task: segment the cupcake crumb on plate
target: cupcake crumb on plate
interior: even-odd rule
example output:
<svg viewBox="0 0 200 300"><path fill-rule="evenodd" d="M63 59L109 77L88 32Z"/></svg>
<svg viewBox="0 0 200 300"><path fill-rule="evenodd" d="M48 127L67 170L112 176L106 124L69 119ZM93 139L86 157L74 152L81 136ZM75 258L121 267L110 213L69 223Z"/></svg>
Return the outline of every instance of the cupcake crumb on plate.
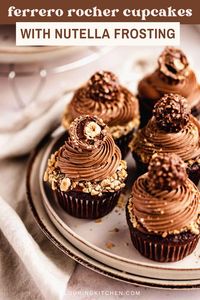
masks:
<svg viewBox="0 0 200 300"><path fill-rule="evenodd" d="M95 223L101 223L102 221L102 219L100 218L98 219L97 220L96 218Z"/></svg>
<svg viewBox="0 0 200 300"><path fill-rule="evenodd" d="M107 242L105 245L107 249L111 249L116 246L115 245L115 244L111 242Z"/></svg>
<svg viewBox="0 0 200 300"><path fill-rule="evenodd" d="M108 231L110 232L114 233L112 232L118 233L120 231L119 228L113 228L115 229Z"/></svg>

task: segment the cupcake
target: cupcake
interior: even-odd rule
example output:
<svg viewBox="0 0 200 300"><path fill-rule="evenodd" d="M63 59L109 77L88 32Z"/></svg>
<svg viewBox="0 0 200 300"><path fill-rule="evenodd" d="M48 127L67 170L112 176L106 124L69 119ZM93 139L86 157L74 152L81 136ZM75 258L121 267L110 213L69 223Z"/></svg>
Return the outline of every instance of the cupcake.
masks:
<svg viewBox="0 0 200 300"><path fill-rule="evenodd" d="M111 133L115 141L122 153L122 157L125 157L128 151L128 145L132 137L139 125L139 111L137 98L127 89L119 84L117 77L113 73L105 71L97 72L91 77L87 83L76 91L70 103L66 108L62 121L63 126L68 130L70 122L79 116L85 114L98 116L109 126Z"/></svg>
<svg viewBox="0 0 200 300"><path fill-rule="evenodd" d="M184 53L179 49L171 47L166 47L158 59L158 68L151 74L145 77L139 82L138 89L138 96L140 105L141 117L141 122L143 127L152 116L152 111L155 104L164 94L169 93L176 93L181 95L187 99L192 111L192 114L197 117L200 117L200 86L197 81L194 71L190 67L187 59Z"/></svg>
<svg viewBox="0 0 200 300"><path fill-rule="evenodd" d="M139 177L135 182L132 188L132 192L126 207L126 215L132 241L136 249L144 256L150 259L161 262L174 262L182 259L193 252L198 242L200 235L199 231L200 193L194 183L188 179L185 167L185 162L175 154L162 153L154 155L149 165L148 172Z"/></svg>
<svg viewBox="0 0 200 300"><path fill-rule="evenodd" d="M196 185L200 179L200 122L190 114L190 110L186 99L179 95L175 94L166 94L157 102L154 108L152 117L146 126L140 130L135 138L131 141L130 145L133 155L137 162L138 168L138 173L141 174L147 172L147 168L153 154L162 152L175 153L181 157L186 164L188 174L190 178Z"/></svg>
<svg viewBox="0 0 200 300"><path fill-rule="evenodd" d="M100 118L93 116L86 115L76 118L70 125L68 131L68 136L63 146L51 156L48 161L48 165L44 175L44 181L49 183L54 193L56 198L61 206L65 211L73 216L80 218L94 219L102 217L107 214L113 209L117 202L121 191L125 185L125 180L127 176L126 167L126 162L121 159L121 152L114 142L108 128Z"/></svg>

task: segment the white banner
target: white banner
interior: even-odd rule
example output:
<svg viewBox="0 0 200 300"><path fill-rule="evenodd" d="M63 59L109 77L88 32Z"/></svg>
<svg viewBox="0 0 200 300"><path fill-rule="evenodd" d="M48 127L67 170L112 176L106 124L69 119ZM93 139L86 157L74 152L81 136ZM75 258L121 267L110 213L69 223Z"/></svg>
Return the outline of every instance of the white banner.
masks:
<svg viewBox="0 0 200 300"><path fill-rule="evenodd" d="M36 23L32 22L16 22L16 45L19 46L72 46L133 46L131 45L140 46L163 46L165 45L178 46L180 42L180 23L176 22L131 22L70 22L40 22Z"/></svg>

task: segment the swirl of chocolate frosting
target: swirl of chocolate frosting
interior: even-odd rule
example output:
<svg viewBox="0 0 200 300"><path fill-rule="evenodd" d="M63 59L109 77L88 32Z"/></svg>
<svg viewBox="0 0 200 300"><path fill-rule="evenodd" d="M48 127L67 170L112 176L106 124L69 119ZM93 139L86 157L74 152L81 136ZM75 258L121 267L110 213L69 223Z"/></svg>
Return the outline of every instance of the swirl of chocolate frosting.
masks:
<svg viewBox="0 0 200 300"><path fill-rule="evenodd" d="M139 98L145 101L152 109L157 100L159 100L165 93L175 93L181 95L187 99L191 107L197 105L200 100L200 88L193 70L191 70L186 57L184 53L179 49L171 47L166 47L163 52L160 56L158 60L158 68L151 74L145 77L139 82L138 89Z"/></svg>
<svg viewBox="0 0 200 300"><path fill-rule="evenodd" d="M154 189L156 190L149 190L147 185L148 177L148 173L147 173L137 179L133 186L132 192L133 206L133 213L136 218L137 222L143 226L148 231L160 234L164 232L171 232L188 228L190 224L197 221L198 216L199 212L199 193L197 189L193 183L188 179L181 185L179 185L176 189L168 190Z"/></svg>
<svg viewBox="0 0 200 300"><path fill-rule="evenodd" d="M77 90L73 98L68 107L70 114L72 120L78 117L78 116L86 114L91 115L95 115L103 119L104 122L110 126L121 125L126 124L134 119L139 113L138 102L131 92L126 89L119 84L114 74L106 72L100 73L98 72L91 77L91 78L86 84L86 85ZM100 77L99 81L94 78L98 78ZM103 74L106 73L106 79Z"/></svg>
<svg viewBox="0 0 200 300"><path fill-rule="evenodd" d="M200 124L197 119L190 115L189 121L187 125L182 129L178 132L171 133L159 129L156 123L155 117L152 117L148 123L139 133L133 144L133 149L140 155L143 162L148 164L153 154L161 152L174 153L180 156L185 162L189 160L194 159L200 155Z"/></svg>
<svg viewBox="0 0 200 300"><path fill-rule="evenodd" d="M104 124L102 120L97 117L86 115L74 120L70 126L68 139L62 147L58 150L57 166L63 174L64 173L69 179L80 181L100 181L107 178L115 173L121 160L121 154L119 148L116 146L112 137L108 130L108 127Z"/></svg>

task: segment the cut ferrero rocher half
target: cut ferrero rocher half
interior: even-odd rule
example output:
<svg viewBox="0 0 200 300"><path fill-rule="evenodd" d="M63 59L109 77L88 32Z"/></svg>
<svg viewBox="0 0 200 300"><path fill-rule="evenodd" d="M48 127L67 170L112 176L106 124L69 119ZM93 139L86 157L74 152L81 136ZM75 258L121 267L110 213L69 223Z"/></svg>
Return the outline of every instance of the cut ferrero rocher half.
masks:
<svg viewBox="0 0 200 300"><path fill-rule="evenodd" d="M81 151L84 149L87 150L91 150L98 147L100 143L104 140L109 129L108 128L105 124L100 118L94 116L84 115L86 116L81 116L75 119L71 124L69 128L69 134L70 138L72 141L74 146Z"/></svg>
<svg viewBox="0 0 200 300"><path fill-rule="evenodd" d="M175 80L179 81L184 80L187 75L187 69L189 64L187 58L183 52L180 49L172 47L166 47L159 57L158 59L159 69L161 73L170 78L173 80Z"/></svg>

